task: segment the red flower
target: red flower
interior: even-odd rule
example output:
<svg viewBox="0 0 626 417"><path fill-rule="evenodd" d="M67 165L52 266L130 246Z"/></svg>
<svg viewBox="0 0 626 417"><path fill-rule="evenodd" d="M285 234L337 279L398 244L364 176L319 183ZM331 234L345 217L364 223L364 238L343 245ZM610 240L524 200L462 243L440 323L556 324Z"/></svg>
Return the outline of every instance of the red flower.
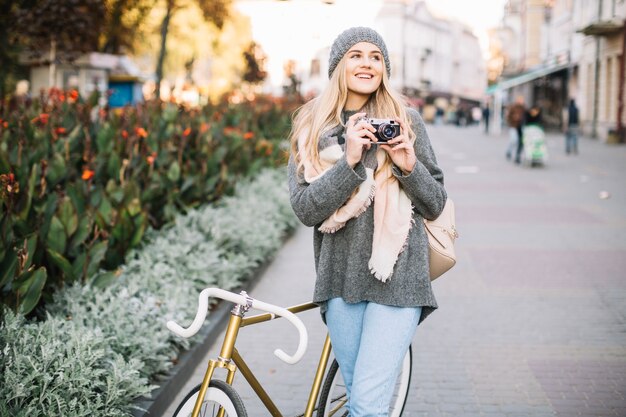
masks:
<svg viewBox="0 0 626 417"><path fill-rule="evenodd" d="M75 101L79 98L79 94L77 90L74 89L69 92L69 98L71 101Z"/></svg>
<svg viewBox="0 0 626 417"><path fill-rule="evenodd" d="M128 132L126 130L122 130L121 135L123 139L127 139L128 137Z"/></svg>
<svg viewBox="0 0 626 417"><path fill-rule="evenodd" d="M243 137L245 140L249 140L253 138L254 137L254 133L251 131L246 132L243 136Z"/></svg>
<svg viewBox="0 0 626 417"><path fill-rule="evenodd" d="M82 177L83 180L88 181L92 179L94 177L95 173L94 171L87 168L83 170Z"/></svg>
<svg viewBox="0 0 626 417"><path fill-rule="evenodd" d="M147 163L152 166L154 164L157 154L158 153L154 152L152 154L146 157Z"/></svg>
<svg viewBox="0 0 626 417"><path fill-rule="evenodd" d="M63 127L58 127L55 129L55 133L58 135L62 135L66 133L66 129Z"/></svg>
<svg viewBox="0 0 626 417"><path fill-rule="evenodd" d="M205 133L209 128L209 124L204 122L202 122L200 128L200 133Z"/></svg>
<svg viewBox="0 0 626 417"><path fill-rule="evenodd" d="M47 124L49 119L49 114L45 113L41 113L40 115L36 117L31 120L32 123L38 123L42 125L42 126Z"/></svg>
<svg viewBox="0 0 626 417"><path fill-rule="evenodd" d="M144 138L145 138L148 136L148 132L142 127L137 127L139 128L135 128L135 132L137 136Z"/></svg>
<svg viewBox="0 0 626 417"><path fill-rule="evenodd" d="M188 128L186 128L183 132L183 136L185 137L189 136L192 130L189 126Z"/></svg>
<svg viewBox="0 0 626 417"><path fill-rule="evenodd" d="M9 124L7 121L4 121L2 124L3 128L6 129L8 128Z"/></svg>
<svg viewBox="0 0 626 417"><path fill-rule="evenodd" d="M239 133L239 129L235 127L227 126L225 128L224 126L223 133L226 135L233 135Z"/></svg>

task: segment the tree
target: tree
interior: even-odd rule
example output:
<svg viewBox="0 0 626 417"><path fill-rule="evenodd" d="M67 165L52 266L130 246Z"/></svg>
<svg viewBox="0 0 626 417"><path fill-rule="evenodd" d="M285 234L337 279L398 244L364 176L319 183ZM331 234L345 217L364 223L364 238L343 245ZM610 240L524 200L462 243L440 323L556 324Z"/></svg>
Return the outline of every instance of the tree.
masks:
<svg viewBox="0 0 626 417"><path fill-rule="evenodd" d="M166 0L166 12L160 27L160 33L161 37L160 50L157 61L156 72L156 97L160 98L160 85L163 78L163 71L164 63L167 52L167 40L170 23L174 14L182 8L186 7L186 0ZM220 30L228 16L231 0L194 0L202 12L204 19L208 22L214 25Z"/></svg>
<svg viewBox="0 0 626 417"><path fill-rule="evenodd" d="M155 6L156 0L105 0L105 7L106 11L98 50L105 53L118 54L134 51L137 39L142 38L141 33L143 25L151 10Z"/></svg>
<svg viewBox="0 0 626 417"><path fill-rule="evenodd" d="M267 73L264 68L266 56L261 47L254 42L251 42L248 48L243 53L246 66L243 76L243 80L251 84L258 84L263 82L267 78Z"/></svg>
<svg viewBox="0 0 626 417"><path fill-rule="evenodd" d="M18 56L20 49L15 35L17 32L17 25L16 12L20 1L14 0L9 0L0 2L0 100L4 98L8 88L7 81L11 74L16 73L18 66Z"/></svg>
<svg viewBox="0 0 626 417"><path fill-rule="evenodd" d="M20 43L28 50L31 56L42 58L45 53L49 54L44 60L49 62L51 70L50 74L51 82L55 82L55 64L60 61L71 61L86 52L97 50L98 41L102 26L105 9L102 0L37 0L25 7L15 9L16 27L18 31Z"/></svg>

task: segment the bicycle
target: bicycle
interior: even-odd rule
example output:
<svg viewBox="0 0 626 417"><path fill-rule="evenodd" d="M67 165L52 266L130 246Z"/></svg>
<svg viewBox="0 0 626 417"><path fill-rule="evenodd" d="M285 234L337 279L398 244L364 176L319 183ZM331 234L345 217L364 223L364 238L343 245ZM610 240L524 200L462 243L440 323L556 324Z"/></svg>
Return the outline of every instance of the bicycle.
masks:
<svg viewBox="0 0 626 417"><path fill-rule="evenodd" d="M307 329L296 314L320 307L316 304L309 302L285 308L251 298L244 290L237 294L218 288L207 288L200 293L197 313L191 325L186 329L171 320L167 324L168 329L182 337L190 337L198 332L206 319L209 297L214 297L234 303L226 329L218 358L209 360L207 370L202 382L187 394L175 411L174 417L205 417L210 416L247 417L247 413L241 397L232 386L236 370L239 370L272 417L284 417L235 347L236 341L240 328L284 317L298 330L300 338L296 351L292 356L277 348L273 354L288 364L296 364L305 353L308 340ZM345 389L336 359L334 359L326 372L332 349L329 337L327 333L304 412L296 417L312 417L314 412L317 417L347 417L345 406L347 401ZM394 391L389 413L389 417L400 417L405 406L411 379L412 361L412 350L410 346L403 361ZM225 380L213 379L214 371L218 368L226 369L227 373ZM266 312L254 316L244 317L251 308Z"/></svg>

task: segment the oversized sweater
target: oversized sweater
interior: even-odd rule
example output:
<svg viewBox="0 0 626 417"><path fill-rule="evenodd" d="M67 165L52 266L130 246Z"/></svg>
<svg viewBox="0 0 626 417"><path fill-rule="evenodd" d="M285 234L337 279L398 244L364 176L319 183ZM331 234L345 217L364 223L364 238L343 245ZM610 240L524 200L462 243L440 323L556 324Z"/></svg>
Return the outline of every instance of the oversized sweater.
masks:
<svg viewBox="0 0 626 417"><path fill-rule="evenodd" d="M429 276L429 255L428 242L422 219L436 219L443 209L447 196L443 183L443 174L437 163L424 123L418 112L412 109L407 109L416 138L414 146L417 159L414 169L405 176L395 165L392 172L413 204L413 222L405 248L399 255L391 278L384 283L374 277L369 271L368 264L371 254L374 228L373 204L361 215L348 221L344 227L334 233L321 233L317 227L347 201L354 191L366 178L365 166L360 162L351 169L344 156L321 177L310 184L306 182L293 157L289 161L289 183L291 203L295 214L305 226L314 226L314 256L317 277L312 301L320 304L323 316L326 309L326 301L339 296L349 303L365 301L400 307L422 307L421 322L437 307ZM324 135L344 135L344 128L340 126L328 131ZM377 147L373 146L366 152L376 152ZM341 145L345 152L345 141L339 140ZM344 113L345 120L351 113Z"/></svg>

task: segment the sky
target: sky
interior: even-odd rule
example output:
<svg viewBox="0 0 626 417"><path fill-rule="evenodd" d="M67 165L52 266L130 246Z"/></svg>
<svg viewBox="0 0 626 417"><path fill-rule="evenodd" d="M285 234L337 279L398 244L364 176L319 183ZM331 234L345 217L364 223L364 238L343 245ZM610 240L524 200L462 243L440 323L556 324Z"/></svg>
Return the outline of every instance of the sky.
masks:
<svg viewBox="0 0 626 417"><path fill-rule="evenodd" d="M352 26L372 26L376 15L384 0L335 0L332 5L324 4L323 0L291 0L287 1L267 0L235 0L235 5L240 12L251 19L253 39L261 45L268 57L267 68L272 84L282 81L283 62L290 58L302 63L309 62L316 51L330 45L336 36L345 29ZM425 0L430 11L436 16L459 20L473 28L474 32L478 37L484 52L488 48L486 30L499 24L506 0Z"/></svg>

